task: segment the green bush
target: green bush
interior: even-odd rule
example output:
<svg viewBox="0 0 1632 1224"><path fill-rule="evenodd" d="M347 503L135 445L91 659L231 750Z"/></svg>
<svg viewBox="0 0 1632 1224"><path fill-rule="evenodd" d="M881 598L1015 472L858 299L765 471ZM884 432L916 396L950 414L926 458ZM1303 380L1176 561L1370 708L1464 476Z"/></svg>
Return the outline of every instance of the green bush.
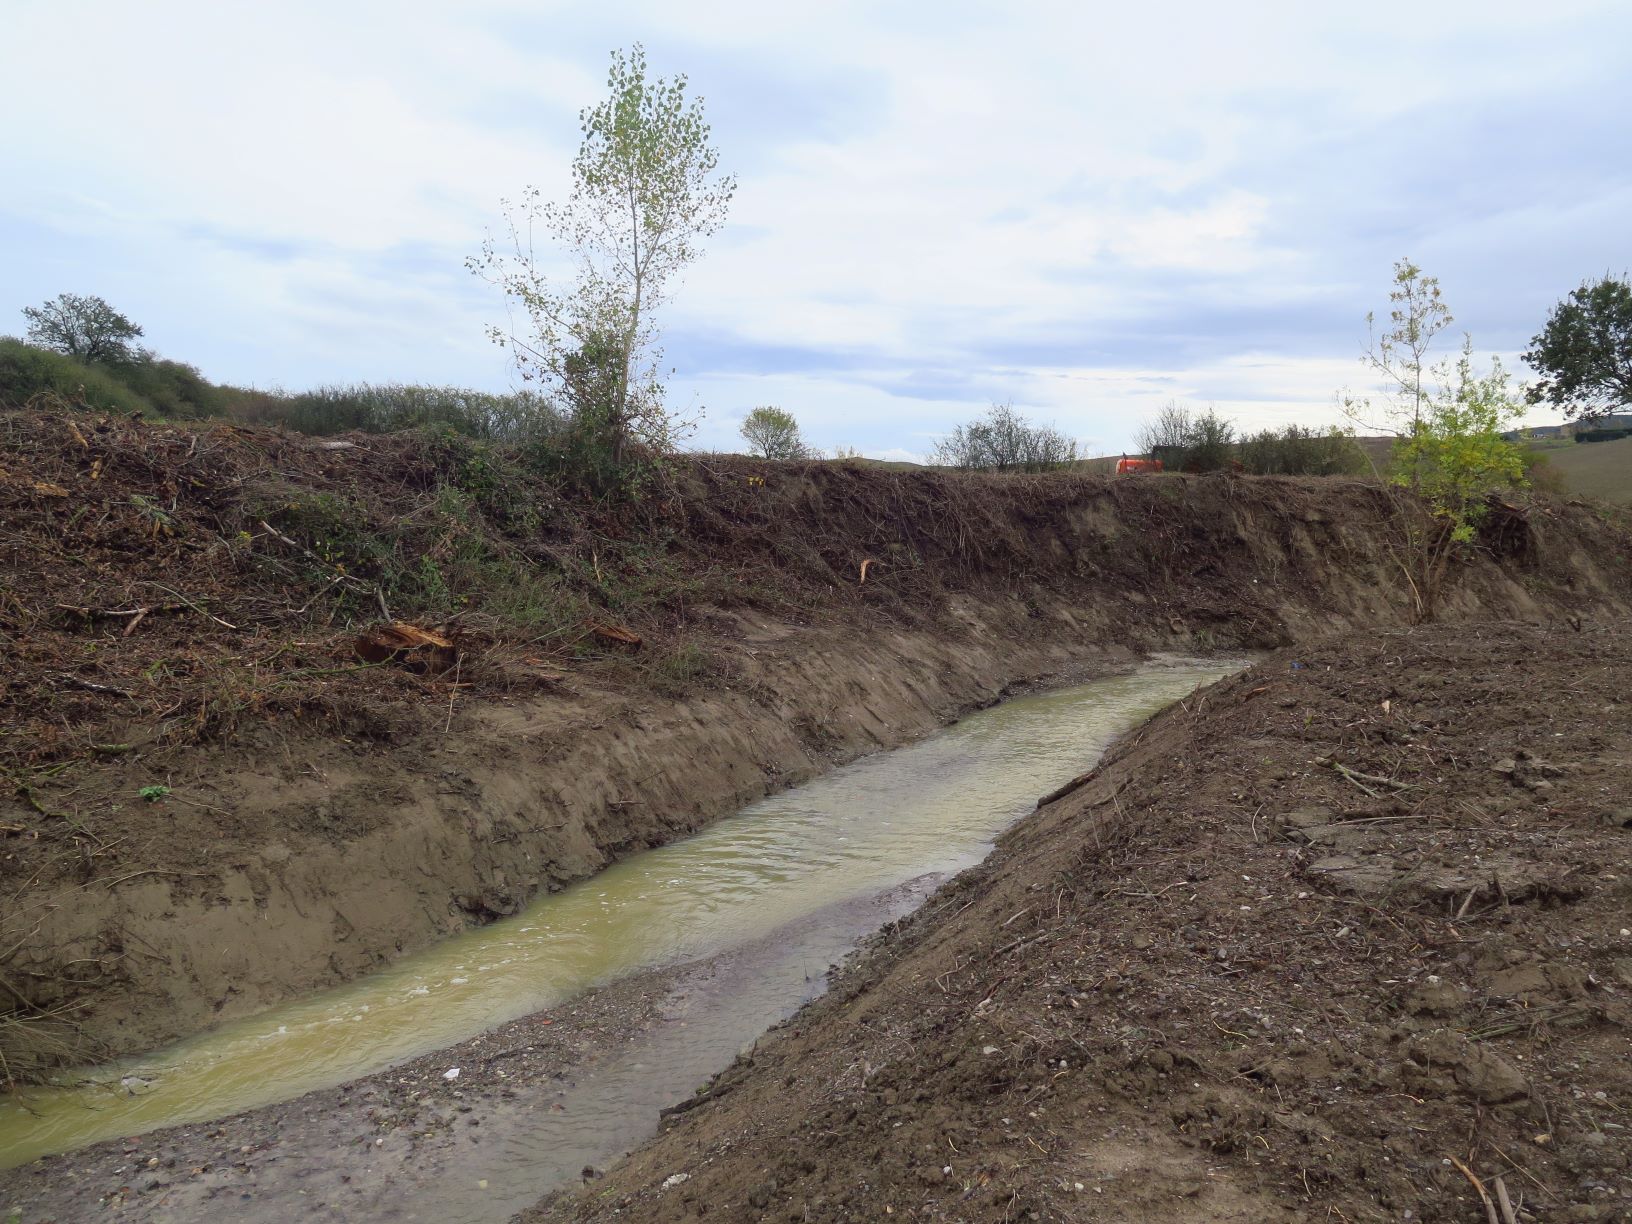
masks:
<svg viewBox="0 0 1632 1224"><path fill-rule="evenodd" d="M1575 443L1592 443L1615 440L1632 434L1632 429L1620 428L1603 428L1599 429L1578 430L1574 436Z"/></svg>
<svg viewBox="0 0 1632 1224"><path fill-rule="evenodd" d="M225 396L228 414L245 423L276 425L310 435L322 436L351 431L384 433L431 426L445 428L468 437L491 440L528 440L538 431L550 432L561 423L561 413L546 397L530 391L499 394L444 387L397 384L350 384L324 386L300 393L276 393L230 388Z"/></svg>
<svg viewBox="0 0 1632 1224"><path fill-rule="evenodd" d="M1357 474L1366 468L1366 458L1351 434L1335 426L1322 430L1291 424L1279 430L1265 429L1242 440L1238 448L1239 460L1247 471L1257 474L1304 475L1344 475Z"/></svg>
<svg viewBox="0 0 1632 1224"><path fill-rule="evenodd" d="M56 397L65 404L93 410L160 415L156 405L105 367L86 364L66 355L32 345L13 337L0 337L0 405L20 407L39 395Z"/></svg>
<svg viewBox="0 0 1632 1224"><path fill-rule="evenodd" d="M148 359L105 368L112 374L116 374L123 383L147 399L160 414L167 417L194 419L221 415L227 401L222 389L207 381L196 367L179 362L160 359Z"/></svg>
<svg viewBox="0 0 1632 1224"><path fill-rule="evenodd" d="M1211 408L1199 414L1178 401L1170 401L1140 431L1138 442L1142 452L1161 462L1167 471L1209 472L1229 467L1235 446L1234 424Z"/></svg>

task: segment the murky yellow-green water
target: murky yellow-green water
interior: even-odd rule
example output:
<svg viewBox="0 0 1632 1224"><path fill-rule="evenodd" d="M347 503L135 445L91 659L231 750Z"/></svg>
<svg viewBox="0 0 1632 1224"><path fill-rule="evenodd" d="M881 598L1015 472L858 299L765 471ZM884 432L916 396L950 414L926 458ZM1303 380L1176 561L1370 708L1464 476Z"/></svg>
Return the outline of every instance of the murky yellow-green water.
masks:
<svg viewBox="0 0 1632 1224"><path fill-rule="evenodd" d="M231 1114L350 1079L455 1042L643 968L679 963L751 943L780 927L925 875L957 872L984 857L994 836L1033 805L1034 799L1090 765L1112 738L1159 708L1242 665L1235 661L1166 660L1074 688L1018 699L982 712L916 745L863 759L801 787L763 800L681 842L631 857L588 880L540 899L515 918L459 935L368 978L237 1021L156 1052L0 1099L0 1168L109 1138ZM796 981L785 1010L801 1001ZM827 960L810 968L819 977Z"/></svg>

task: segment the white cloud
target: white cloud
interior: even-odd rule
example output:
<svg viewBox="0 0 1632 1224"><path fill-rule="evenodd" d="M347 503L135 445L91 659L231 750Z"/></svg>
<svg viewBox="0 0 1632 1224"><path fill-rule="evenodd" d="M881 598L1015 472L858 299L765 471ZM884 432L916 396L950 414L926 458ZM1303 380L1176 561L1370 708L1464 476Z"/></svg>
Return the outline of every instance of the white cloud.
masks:
<svg viewBox="0 0 1632 1224"><path fill-rule="evenodd" d="M295 2L261 10L199 1L12 0L0 49L0 94L19 121L0 133L0 253L20 306L64 289L107 293L170 351L222 378L289 385L356 376L502 385L508 375L480 331L500 305L461 268L505 197L531 182L559 193L577 134L576 112L603 89L606 51L644 37L656 71L687 70L708 101L726 165L746 165L730 228L691 273L667 318L675 335L728 337L734 362L676 343L675 401L720 409L701 437L728 438L734 412L764 401L788 405L824 443L919 454L948 425L1008 395L1104 450L1125 446L1139 415L1172 396L1216 403L1251 423L1320 417L1336 385L1354 381L1362 314L1380 303L1391 257L1440 255L1464 280L1445 287L1464 322L1511 348L1513 327L1585 276L1629 261L1620 212L1628 172L1583 153L1570 213L1539 202L1522 147L1506 147L1486 116L1517 113L1614 123L1627 93L1618 65L1632 22L1615 3L1380 5L1360 14L1304 4L1089 6L1059 2L1003 11L960 2L912 6L629 5L616 11L508 0L463 5ZM1420 186L1442 150L1489 150L1446 186Z"/></svg>

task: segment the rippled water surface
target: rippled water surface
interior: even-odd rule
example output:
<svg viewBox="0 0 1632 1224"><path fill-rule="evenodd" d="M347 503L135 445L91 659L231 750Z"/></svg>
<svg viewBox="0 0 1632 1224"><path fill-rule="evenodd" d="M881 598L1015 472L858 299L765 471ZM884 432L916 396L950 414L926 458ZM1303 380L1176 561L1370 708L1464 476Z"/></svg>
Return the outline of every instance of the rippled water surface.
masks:
<svg viewBox="0 0 1632 1224"><path fill-rule="evenodd" d="M713 1029L721 1050L698 1053L711 1068L810 994L809 980L857 939L855 903L926 876L944 876L979 862L995 836L1046 792L1092 764L1110 739L1168 703L1241 665L1235 661L1153 661L1133 673L1009 702L977 714L916 745L862 759L796 789L767 798L683 841L630 857L589 880L541 898L518 916L458 935L369 977L223 1026L160 1051L0 1100L0 1166L166 1125L224 1116L359 1076L458 1041L640 969L673 964L756 945L786 928L786 964L776 971L757 958L750 998L727 991L709 1003L733 1022ZM671 1075L653 1075L650 1061L633 1079L651 1099L620 1101L617 1112L645 1117L695 1083L696 1060L671 1049L650 1054ZM711 1029L705 1014L686 1026L700 1036ZM884 906L869 917L871 926L891 916ZM826 929L821 915L844 915Z"/></svg>

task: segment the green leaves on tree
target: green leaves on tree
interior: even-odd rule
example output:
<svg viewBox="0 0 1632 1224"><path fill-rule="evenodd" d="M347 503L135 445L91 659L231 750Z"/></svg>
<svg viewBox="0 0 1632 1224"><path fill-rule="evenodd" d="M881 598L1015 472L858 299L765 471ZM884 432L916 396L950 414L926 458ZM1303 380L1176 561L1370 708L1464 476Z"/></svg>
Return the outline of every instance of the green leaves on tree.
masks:
<svg viewBox="0 0 1632 1224"><path fill-rule="evenodd" d="M1531 403L1550 402L1574 417L1590 419L1632 405L1632 281L1606 276L1597 282L1585 282L1555 306L1543 330L1531 340L1531 349L1524 354L1524 361L1544 377L1527 392Z"/></svg>

